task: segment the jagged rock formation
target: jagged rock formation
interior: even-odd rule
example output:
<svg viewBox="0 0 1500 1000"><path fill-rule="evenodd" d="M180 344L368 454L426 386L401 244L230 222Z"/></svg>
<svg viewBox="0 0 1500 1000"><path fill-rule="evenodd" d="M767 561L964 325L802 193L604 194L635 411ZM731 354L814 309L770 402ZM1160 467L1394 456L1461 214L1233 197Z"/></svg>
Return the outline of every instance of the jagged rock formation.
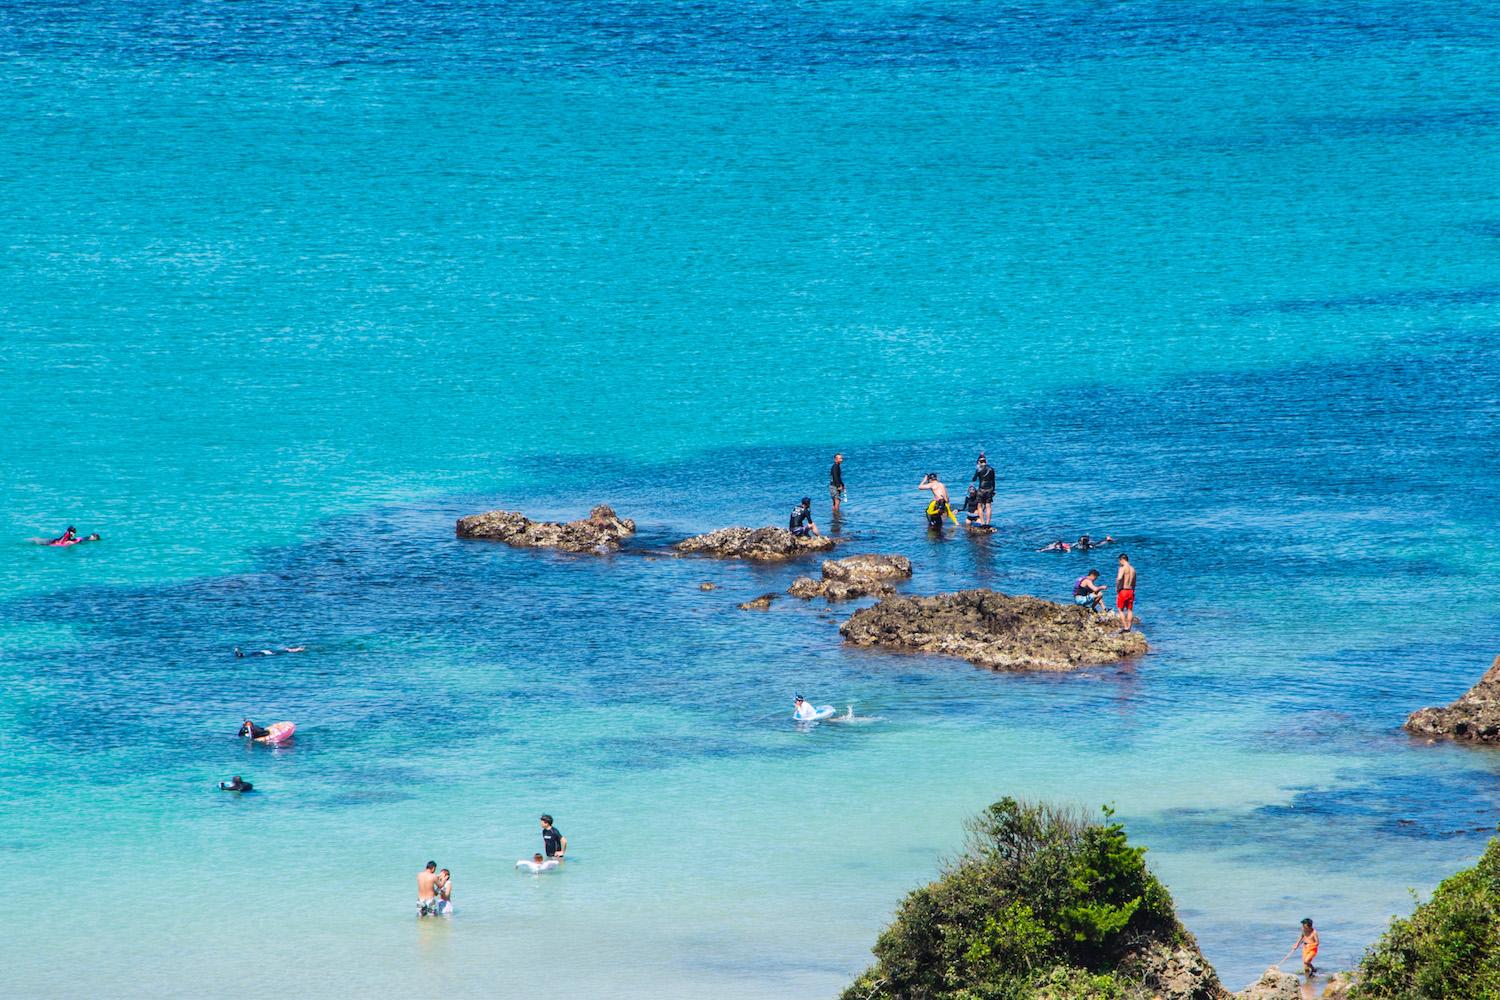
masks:
<svg viewBox="0 0 1500 1000"><path fill-rule="evenodd" d="M753 600L739 604L738 608L742 610L767 610L773 601L777 599L780 595L774 592L764 594Z"/></svg>
<svg viewBox="0 0 1500 1000"><path fill-rule="evenodd" d="M822 580L816 581L809 577L799 577L788 590L788 594L805 599L824 597L830 601L851 599L871 595L883 596L895 593L895 588L889 581L893 579L909 579L912 574L910 559L896 555L860 554L837 560L825 560L821 569Z"/></svg>
<svg viewBox="0 0 1500 1000"><path fill-rule="evenodd" d="M1418 710L1409 716L1404 726L1408 731L1418 734L1484 743L1500 743L1500 656L1473 687L1455 702L1445 707L1431 707Z"/></svg>
<svg viewBox="0 0 1500 1000"><path fill-rule="evenodd" d="M679 552L725 558L735 558L765 562L778 562L791 560L807 554L831 552L836 546L837 541L826 537L813 537L799 538L786 528L766 527L752 529L741 527L729 527L687 539L673 546Z"/></svg>
<svg viewBox="0 0 1500 1000"><path fill-rule="evenodd" d="M635 533L634 521L619 518L610 507L601 505L593 508L588 518L565 523L547 522L534 522L518 512L494 511L462 518L457 523L457 535L462 538L502 541L514 547L537 548L552 548L579 553L612 551L618 549L622 540Z"/></svg>
<svg viewBox="0 0 1500 1000"><path fill-rule="evenodd" d="M1299 977L1273 967L1267 970L1258 981L1239 993L1233 994L1235 1000L1303 1000Z"/></svg>
<svg viewBox="0 0 1500 1000"><path fill-rule="evenodd" d="M928 597L892 597L857 612L839 628L846 642L856 645L878 646L961 657L977 665L1000 671L1050 670L1061 671L1110 662L1147 652L1148 645L1139 632L1121 632L1113 616L1100 616L1080 606L1059 604L1028 596L1012 596L982 588Z"/></svg>
<svg viewBox="0 0 1500 1000"><path fill-rule="evenodd" d="M1180 941L1171 944L1143 937L1128 951L1117 968L1122 978L1140 985L1144 995L1182 1000L1226 1000L1228 993L1222 986L1215 971L1202 954L1194 936L1183 928Z"/></svg>

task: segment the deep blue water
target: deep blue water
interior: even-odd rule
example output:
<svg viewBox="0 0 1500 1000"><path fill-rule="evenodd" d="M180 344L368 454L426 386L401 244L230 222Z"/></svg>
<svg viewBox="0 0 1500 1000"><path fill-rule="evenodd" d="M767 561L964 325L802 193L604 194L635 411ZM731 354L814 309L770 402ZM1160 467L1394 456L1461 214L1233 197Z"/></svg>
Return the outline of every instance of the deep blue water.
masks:
<svg viewBox="0 0 1500 1000"><path fill-rule="evenodd" d="M260 985L320 996L389 996L417 990L608 997L832 995L859 970L894 905L960 845L963 818L1006 793L1116 806L1230 987L1241 987L1286 950L1303 915L1317 918L1329 967L1349 966L1390 917L1481 850L1500 808L1500 762L1491 751L1407 739L1405 714L1458 696L1500 651L1494 516L1500 383L1495 15L1486 5L1147 4L280 4L13 5L0 10L0 525L0 876L47 896L0 944L5 995L218 996L244 992L243 955ZM843 648L836 627L851 608L783 599L763 614L734 607L807 571L673 558L671 541L722 525L778 523L805 492L826 529L826 465L845 453L847 549L909 555L915 594L976 585L1062 598L1092 559L1033 551L1054 538L1114 534L1140 569L1139 609L1154 652L1132 664L1066 676L996 676L960 662ZM455 518L500 506L554 519L580 516L599 501L638 521L640 535L618 556L573 557L456 540ZM915 485L929 469L960 485L983 448L1000 470L994 536L928 538ZM454 869L459 917L439 927L412 920L410 878L429 856ZM570 836L569 871L535 880L510 869L535 849L542 810ZM855 709L862 722L800 731L787 721L792 692ZM245 747L231 736L242 716L298 722L291 747ZM105 542L62 551L25 543L71 523ZM250 797L209 791L233 772L256 782ZM231 651L302 645L306 653L236 659Z"/></svg>

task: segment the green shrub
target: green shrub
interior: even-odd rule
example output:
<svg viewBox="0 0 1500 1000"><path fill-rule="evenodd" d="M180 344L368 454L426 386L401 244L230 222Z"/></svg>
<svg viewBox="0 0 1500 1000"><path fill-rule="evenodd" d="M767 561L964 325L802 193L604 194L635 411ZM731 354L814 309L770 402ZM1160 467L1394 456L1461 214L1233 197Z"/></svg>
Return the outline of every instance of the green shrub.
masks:
<svg viewBox="0 0 1500 1000"><path fill-rule="evenodd" d="M1427 903L1417 905L1409 917L1393 919L1389 929L1361 961L1352 998L1368 1000L1495 1000L1500 997L1500 839L1492 839L1476 867L1457 873L1441 883Z"/></svg>
<svg viewBox="0 0 1500 1000"><path fill-rule="evenodd" d="M845 991L844 1000L1104 1000L1124 995L1122 983L1110 973L1126 945L1144 936L1175 943L1182 936L1168 892L1144 865L1144 848L1129 846L1124 830L1106 806L1103 822L1089 822L1079 811L1005 798L971 821L965 852L938 880L909 894L874 947L877 963Z"/></svg>

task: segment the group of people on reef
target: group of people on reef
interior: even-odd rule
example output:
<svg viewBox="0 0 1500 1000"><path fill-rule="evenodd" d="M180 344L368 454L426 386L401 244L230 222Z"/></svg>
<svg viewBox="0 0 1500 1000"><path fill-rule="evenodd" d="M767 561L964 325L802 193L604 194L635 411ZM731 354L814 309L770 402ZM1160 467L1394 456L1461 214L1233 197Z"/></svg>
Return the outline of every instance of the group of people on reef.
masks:
<svg viewBox="0 0 1500 1000"><path fill-rule="evenodd" d="M1125 552L1118 556L1118 568L1115 582L1116 590L1116 611L1123 631L1131 631L1134 620L1133 609L1137 575ZM1073 592L1074 603L1091 609L1098 613L1104 613L1102 601L1109 585L1099 583L1100 572L1096 569L1091 569L1075 581Z"/></svg>
<svg viewBox="0 0 1500 1000"><path fill-rule="evenodd" d="M965 512L965 526L974 529L993 530L991 522L993 501L995 494L995 470L988 462L984 452L980 452L963 504L959 509ZM933 496L925 510L929 529L941 532L945 516L958 526L959 521L952 507L948 489L935 472L925 474L917 489L930 491Z"/></svg>
<svg viewBox="0 0 1500 1000"><path fill-rule="evenodd" d="M446 868L439 870L436 861L429 861L418 875L418 917L453 916L452 897L453 893L451 872ZM552 816L544 813L540 818L544 851L534 854L531 859L518 860L515 867L536 874L557 869L565 858L567 840L554 825Z"/></svg>

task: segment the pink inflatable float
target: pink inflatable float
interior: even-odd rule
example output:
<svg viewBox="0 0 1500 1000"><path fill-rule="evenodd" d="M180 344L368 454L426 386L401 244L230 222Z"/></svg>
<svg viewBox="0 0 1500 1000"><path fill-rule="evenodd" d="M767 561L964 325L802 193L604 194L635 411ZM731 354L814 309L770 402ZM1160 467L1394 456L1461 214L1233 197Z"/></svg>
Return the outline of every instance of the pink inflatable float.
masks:
<svg viewBox="0 0 1500 1000"><path fill-rule="evenodd" d="M267 735L258 738L254 741L273 744L283 742L293 737L295 730L295 723L288 721L276 722L268 727Z"/></svg>

